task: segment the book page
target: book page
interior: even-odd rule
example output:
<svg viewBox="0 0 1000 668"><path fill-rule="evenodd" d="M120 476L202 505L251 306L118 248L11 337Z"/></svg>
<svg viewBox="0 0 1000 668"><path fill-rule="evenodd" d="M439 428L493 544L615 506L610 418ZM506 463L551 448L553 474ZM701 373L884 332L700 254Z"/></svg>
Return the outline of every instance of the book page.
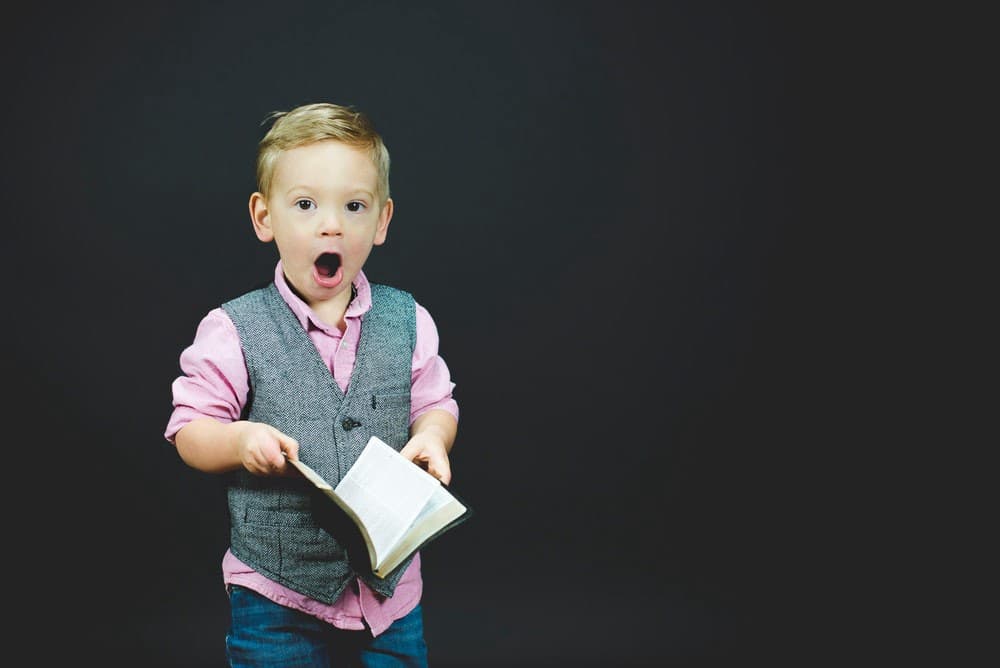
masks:
<svg viewBox="0 0 1000 668"><path fill-rule="evenodd" d="M375 551L371 535L360 517L358 517L353 508L338 495L334 488L309 466L299 460L287 459L288 463L293 466L308 480L341 508L347 514L351 517L360 530L367 547L374 569Z"/></svg>
<svg viewBox="0 0 1000 668"><path fill-rule="evenodd" d="M409 532L394 548L390 554L386 557L385 562L375 573L383 577L397 566L413 551L442 528L466 513L467 508L444 487L439 484L424 508L417 515Z"/></svg>
<svg viewBox="0 0 1000 668"><path fill-rule="evenodd" d="M357 461L333 491L349 506L365 526L375 552L374 568L388 554L414 521L424 506L441 485L435 478L379 439L373 437Z"/></svg>

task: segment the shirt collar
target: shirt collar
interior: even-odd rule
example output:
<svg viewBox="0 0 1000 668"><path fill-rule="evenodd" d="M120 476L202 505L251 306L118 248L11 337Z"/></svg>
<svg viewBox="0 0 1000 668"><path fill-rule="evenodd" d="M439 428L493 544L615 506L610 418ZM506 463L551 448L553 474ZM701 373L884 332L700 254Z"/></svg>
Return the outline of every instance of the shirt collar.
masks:
<svg viewBox="0 0 1000 668"><path fill-rule="evenodd" d="M319 319L311 308L299 297L293 291L284 277L282 265L280 259L275 267L274 282L280 294L304 329L308 330L311 322L313 327L326 331L334 329ZM371 306L371 293L370 284L363 271L359 271L352 285L355 294L348 306L344 318L360 318Z"/></svg>

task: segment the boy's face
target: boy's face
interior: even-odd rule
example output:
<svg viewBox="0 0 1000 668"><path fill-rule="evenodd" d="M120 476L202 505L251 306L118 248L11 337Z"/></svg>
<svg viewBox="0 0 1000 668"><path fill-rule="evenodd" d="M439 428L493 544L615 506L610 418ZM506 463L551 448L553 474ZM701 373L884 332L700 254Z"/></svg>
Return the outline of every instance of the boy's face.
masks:
<svg viewBox="0 0 1000 668"><path fill-rule="evenodd" d="M325 141L298 147L284 152L276 160L269 198L255 192L250 199L250 212L258 238L264 242L276 241L286 279L312 309L331 302L345 308L350 299L350 286L365 263L373 246L384 243L393 207L391 199L382 206L376 198L377 172L375 165L364 152L336 141Z"/></svg>

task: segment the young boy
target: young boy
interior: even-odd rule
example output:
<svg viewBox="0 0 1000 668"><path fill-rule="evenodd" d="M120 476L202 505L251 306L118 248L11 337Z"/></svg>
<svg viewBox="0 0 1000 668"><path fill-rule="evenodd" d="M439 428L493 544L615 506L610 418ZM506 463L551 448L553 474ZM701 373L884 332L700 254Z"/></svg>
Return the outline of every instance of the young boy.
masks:
<svg viewBox="0 0 1000 668"><path fill-rule="evenodd" d="M365 115L346 107L321 102L270 115L274 122L257 147L257 190L249 199L249 213L259 241L276 244L279 256L272 283L220 305L202 319L192 344L179 356L182 374L172 384L174 409L164 434L189 466L205 472L226 473L231 532L222 568L232 613L225 644L231 666L328 666L333 665L426 666L421 601L420 553L382 579L348 551L346 536L336 535L319 519L323 509L306 482L285 460L300 457L334 486L373 434L447 484L451 479L449 452L456 436L458 412L448 367L438 353L438 333L432 317L404 291L368 282L362 269L373 247L384 243L393 211L388 185L389 153Z"/></svg>

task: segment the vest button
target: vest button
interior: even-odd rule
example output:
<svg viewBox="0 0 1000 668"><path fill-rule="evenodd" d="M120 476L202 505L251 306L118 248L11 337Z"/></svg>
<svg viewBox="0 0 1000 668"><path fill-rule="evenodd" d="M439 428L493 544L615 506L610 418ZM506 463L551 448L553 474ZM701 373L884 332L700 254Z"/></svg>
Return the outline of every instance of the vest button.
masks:
<svg viewBox="0 0 1000 668"><path fill-rule="evenodd" d="M361 426L361 423L351 418L346 418L342 421L341 425L345 431L349 431L358 426Z"/></svg>

